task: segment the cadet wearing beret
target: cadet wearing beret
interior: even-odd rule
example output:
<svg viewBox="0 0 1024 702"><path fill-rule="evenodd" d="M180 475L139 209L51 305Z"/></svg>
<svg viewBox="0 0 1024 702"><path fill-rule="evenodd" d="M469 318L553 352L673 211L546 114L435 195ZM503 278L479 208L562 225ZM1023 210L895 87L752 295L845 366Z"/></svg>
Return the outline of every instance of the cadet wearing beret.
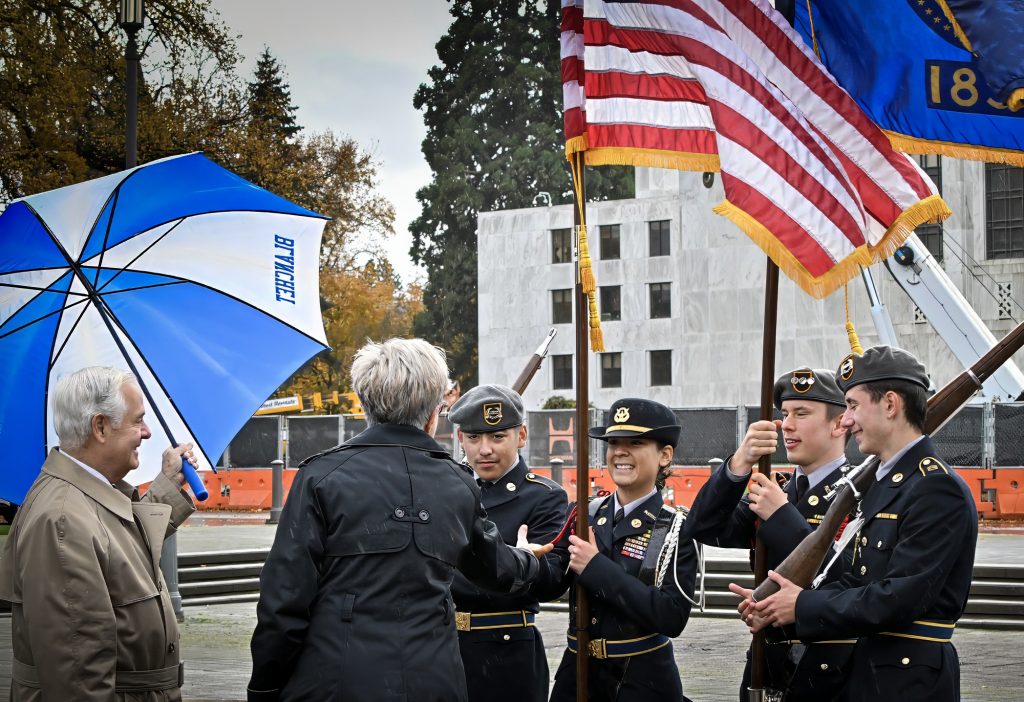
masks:
<svg viewBox="0 0 1024 702"><path fill-rule="evenodd" d="M481 385L464 394L450 410L449 419L458 426L458 438L480 486L482 505L506 542L515 545L519 526L526 523L531 542L550 543L565 520L568 498L563 488L552 480L531 472L517 451L525 445L527 434L522 399L513 389L500 385ZM479 589L458 573L452 586L461 655L465 671L470 701L544 702L549 690L549 675L543 640L534 623L540 602L556 598L561 592L561 575L566 565L556 557L529 590L512 596Z"/></svg>
<svg viewBox="0 0 1024 702"><path fill-rule="evenodd" d="M875 482L860 504L864 521L856 533L853 562L841 579L815 590L802 590L784 578L772 576L781 586L780 592L751 607L748 599L740 607L756 629L767 624L794 624L801 640L823 640L859 636L851 660L850 681L843 700L959 701L959 660L950 639L965 606L970 587L977 536L977 515L973 498L965 482L938 457L930 437L923 434L929 382L924 366L910 353L882 345L843 359L836 373L848 405L843 422L863 452L880 457ZM736 593L750 592L730 585Z"/></svg>
<svg viewBox="0 0 1024 702"><path fill-rule="evenodd" d="M719 547L752 549L756 533L760 534L769 568L775 568L823 519L829 495L849 467L844 451L848 431L840 425L846 402L832 371L802 368L780 375L774 386L774 406L782 413L783 421L760 420L752 423L736 453L728 458L698 493L686 523L692 537L703 543ZM765 687L785 692L789 702L826 700L834 698L844 687L853 638L793 649L793 637L780 629L767 632ZM792 478L782 488L772 477L752 472L761 456L773 454L778 446L777 428L781 427L789 461L796 465ZM740 702L748 700L750 666L749 652L740 691ZM830 571L837 578L842 568L834 566ZM758 533L756 519L764 521ZM748 495L743 493L751 480Z"/></svg>
<svg viewBox="0 0 1024 702"><path fill-rule="evenodd" d="M682 429L672 411L662 404L628 397L615 402L609 411L610 425L591 428L589 436L608 442L606 461L617 491L590 503L592 532L589 542L575 535L556 543L555 553L567 548L570 557L568 585L576 580L587 590L590 619L589 632L588 699L594 702L680 702L684 697L670 638L678 636L686 625L693 601L697 554L693 541L680 535L684 516L664 504L661 494ZM576 590L571 590L568 645L555 677L551 702L576 702ZM659 566L664 563L670 564L664 572Z"/></svg>

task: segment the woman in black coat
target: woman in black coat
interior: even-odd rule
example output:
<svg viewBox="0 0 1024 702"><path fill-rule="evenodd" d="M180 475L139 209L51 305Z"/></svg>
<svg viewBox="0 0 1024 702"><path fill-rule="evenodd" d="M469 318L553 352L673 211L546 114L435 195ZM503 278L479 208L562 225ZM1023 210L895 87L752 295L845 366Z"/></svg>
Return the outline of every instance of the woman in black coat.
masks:
<svg viewBox="0 0 1024 702"><path fill-rule="evenodd" d="M680 702L684 697L670 639L679 635L688 621L699 557L692 541L679 539L684 514L665 505L660 495L681 430L670 408L647 400L627 398L615 402L610 411L614 423L590 430L590 436L608 442L607 467L617 488L614 494L596 498L590 505L591 536L587 541L575 535L557 542L556 549L568 550L568 584L579 583L588 593L590 624L588 699L594 702ZM576 588L572 588L568 645L555 676L551 702L573 702L576 698Z"/></svg>

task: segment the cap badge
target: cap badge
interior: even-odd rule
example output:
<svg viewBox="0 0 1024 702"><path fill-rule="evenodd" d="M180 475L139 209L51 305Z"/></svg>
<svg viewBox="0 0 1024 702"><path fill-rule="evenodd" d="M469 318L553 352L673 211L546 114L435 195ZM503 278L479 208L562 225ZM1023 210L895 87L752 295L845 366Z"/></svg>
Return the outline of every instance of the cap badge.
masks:
<svg viewBox="0 0 1024 702"><path fill-rule="evenodd" d="M633 528L637 528L641 527L642 523L642 521L638 518L636 518L631 521L631 525Z"/></svg>
<svg viewBox="0 0 1024 702"><path fill-rule="evenodd" d="M794 371L791 378L791 383L794 391L801 394L809 392L812 388L816 381L813 371L806 370Z"/></svg>
<svg viewBox="0 0 1024 702"><path fill-rule="evenodd" d="M852 376L854 371L854 354L850 354L843 359L839 367L840 377L845 381L849 380Z"/></svg>
<svg viewBox="0 0 1024 702"><path fill-rule="evenodd" d="M613 419L615 423L624 423L628 421L630 416L629 407L621 407L614 413Z"/></svg>
<svg viewBox="0 0 1024 702"><path fill-rule="evenodd" d="M500 402L495 403L485 403L483 406L483 418L486 424L493 426L498 424L502 418L502 406Z"/></svg>

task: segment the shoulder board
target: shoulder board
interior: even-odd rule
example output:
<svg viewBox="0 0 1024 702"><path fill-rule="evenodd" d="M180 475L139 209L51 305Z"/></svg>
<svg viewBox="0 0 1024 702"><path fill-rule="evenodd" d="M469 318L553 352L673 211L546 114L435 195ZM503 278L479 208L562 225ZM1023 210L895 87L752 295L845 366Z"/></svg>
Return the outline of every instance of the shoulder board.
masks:
<svg viewBox="0 0 1024 702"><path fill-rule="evenodd" d="M949 470L937 457L925 457L920 461L918 469L923 476L934 473L940 473L949 474Z"/></svg>
<svg viewBox="0 0 1024 702"><path fill-rule="evenodd" d="M547 477L529 471L525 476L525 479L530 482L536 483L542 485L550 490L559 489L564 489L558 483Z"/></svg>

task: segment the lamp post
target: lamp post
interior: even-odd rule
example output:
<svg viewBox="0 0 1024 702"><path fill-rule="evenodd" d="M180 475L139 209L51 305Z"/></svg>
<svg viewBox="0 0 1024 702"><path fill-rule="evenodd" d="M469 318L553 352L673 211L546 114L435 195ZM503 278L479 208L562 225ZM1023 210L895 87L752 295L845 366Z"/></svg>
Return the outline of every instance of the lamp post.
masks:
<svg viewBox="0 0 1024 702"><path fill-rule="evenodd" d="M121 0L118 19L120 26L126 31L128 39L126 50L126 153L125 161L126 168L131 168L137 165L137 96L138 70L140 57L136 40L137 33L144 25L144 0Z"/></svg>

